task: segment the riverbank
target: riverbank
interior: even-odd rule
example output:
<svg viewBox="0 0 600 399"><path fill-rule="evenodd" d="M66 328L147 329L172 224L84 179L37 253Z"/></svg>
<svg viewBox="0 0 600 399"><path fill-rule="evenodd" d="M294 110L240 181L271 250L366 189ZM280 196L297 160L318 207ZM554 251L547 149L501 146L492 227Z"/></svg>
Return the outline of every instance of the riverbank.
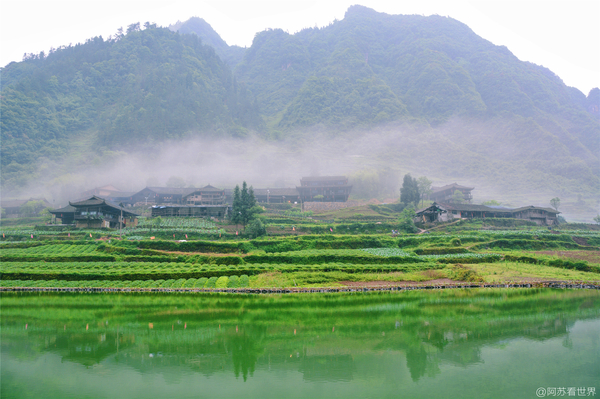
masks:
<svg viewBox="0 0 600 399"><path fill-rule="evenodd" d="M384 284L385 282L376 285L367 283L362 284L354 282L350 285L337 287L304 287L268 288L228 288L224 289L188 288L95 288L73 287L0 287L0 292L101 292L108 293L112 292L121 293L131 292L148 293L218 293L241 294L291 294L314 293L361 292L388 291L433 290L456 289L501 288L545 288L568 289L585 289L600 290L600 282L550 281L525 281L493 284L485 283L474 283L451 281L446 281L433 284L427 282L423 283L402 282L402 284Z"/></svg>

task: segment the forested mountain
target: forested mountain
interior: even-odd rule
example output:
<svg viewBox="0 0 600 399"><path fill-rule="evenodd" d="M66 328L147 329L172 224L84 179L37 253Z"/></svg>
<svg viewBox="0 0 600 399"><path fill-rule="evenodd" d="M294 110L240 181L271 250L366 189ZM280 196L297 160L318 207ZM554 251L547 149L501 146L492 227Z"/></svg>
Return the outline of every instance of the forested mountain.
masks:
<svg viewBox="0 0 600 399"><path fill-rule="evenodd" d="M97 154L105 150L130 150L168 139L179 138L195 132L210 133L214 135L244 135L247 128L259 128L262 122L252 96L243 86L236 83L229 68L216 54L213 48L202 44L196 35L183 35L149 25L141 31L138 24L132 24L126 33L107 40L97 36L83 44L58 49L47 54L31 55L21 63L12 63L2 69L2 116L1 120L2 140L2 185L8 189L22 185L37 172L37 161L41 158L61 158L68 156L73 145L86 139L88 148Z"/></svg>
<svg viewBox="0 0 600 399"><path fill-rule="evenodd" d="M233 68L242 60L245 52L244 48L235 45L229 46L209 24L204 19L197 17L193 17L184 22L177 21L179 22L169 26L170 30L184 34L195 34L202 39L203 43L213 47L220 58Z"/></svg>
<svg viewBox="0 0 600 399"><path fill-rule="evenodd" d="M278 29L259 32L248 49L227 45L204 19L195 18L164 28L130 26L127 33L108 40L94 38L85 43L8 65L2 71L2 183L5 188L21 186L35 167L36 157L61 157L75 141L84 147L123 151L167 139L203 135L236 137L253 130L272 144L280 139L292 151L294 141L313 136L316 131L354 145L352 150L359 160L347 172L338 168L334 172L349 174L361 169L408 171L448 182L457 181L487 184L506 194L534 192L550 195L597 197L600 190L600 90L594 88L588 96L566 85L547 68L518 60L507 48L490 43L456 20L442 16L388 15L360 6L350 6L343 20L291 34ZM344 155L336 141L334 155ZM327 159L327 150L313 156Z"/></svg>

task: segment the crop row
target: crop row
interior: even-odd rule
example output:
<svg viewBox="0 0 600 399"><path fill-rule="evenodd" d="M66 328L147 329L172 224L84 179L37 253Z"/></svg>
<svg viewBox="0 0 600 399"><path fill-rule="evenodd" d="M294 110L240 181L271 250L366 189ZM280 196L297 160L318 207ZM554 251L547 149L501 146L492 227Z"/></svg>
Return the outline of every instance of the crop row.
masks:
<svg viewBox="0 0 600 399"><path fill-rule="evenodd" d="M216 228L216 224L209 220L201 218L192 218L170 217L162 217L160 220L160 227L172 227L191 228L189 227L208 229L212 229ZM138 224L139 227L157 227L157 219L150 219L140 218Z"/></svg>
<svg viewBox="0 0 600 399"><path fill-rule="evenodd" d="M406 264L350 264L336 263L308 265L264 264L233 266L194 265L186 267L158 268L147 269L139 268L121 268L117 267L102 269L84 269L71 267L65 268L48 269L21 267L3 267L1 274L1 280L97 280L101 279L110 280L125 280L170 279L212 277L228 276L245 274L250 275L255 275L268 272L279 272L283 273L298 272L316 272L339 271L350 273L365 272L406 272L440 268L444 265L432 263Z"/></svg>
<svg viewBox="0 0 600 399"><path fill-rule="evenodd" d="M20 248L2 249L2 255L38 255L42 254L47 255L83 255L93 253L97 248L97 244L79 245L62 244L36 246L25 248Z"/></svg>
<svg viewBox="0 0 600 399"><path fill-rule="evenodd" d="M246 275L234 275L230 276L193 278L184 279L134 280L123 280L119 281L113 280L4 280L0 281L0 287L41 287L64 288L168 288L173 289L186 288L190 289L195 288L243 288L249 286L249 277Z"/></svg>
<svg viewBox="0 0 600 399"><path fill-rule="evenodd" d="M412 256L414 255L397 248L365 248L360 250L375 256L385 257L408 256Z"/></svg>

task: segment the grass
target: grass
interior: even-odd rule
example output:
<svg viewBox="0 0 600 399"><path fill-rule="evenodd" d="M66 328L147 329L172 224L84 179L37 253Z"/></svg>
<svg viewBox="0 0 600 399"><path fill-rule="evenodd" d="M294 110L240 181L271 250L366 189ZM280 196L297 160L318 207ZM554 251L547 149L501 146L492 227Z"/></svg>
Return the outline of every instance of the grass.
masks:
<svg viewBox="0 0 600 399"><path fill-rule="evenodd" d="M558 268L544 265L515 262L500 262L496 263L492 263L470 264L469 266L482 276L485 282L492 283L523 280L526 279L551 280L563 280L593 282L600 282L600 275L596 273L585 272L574 270Z"/></svg>

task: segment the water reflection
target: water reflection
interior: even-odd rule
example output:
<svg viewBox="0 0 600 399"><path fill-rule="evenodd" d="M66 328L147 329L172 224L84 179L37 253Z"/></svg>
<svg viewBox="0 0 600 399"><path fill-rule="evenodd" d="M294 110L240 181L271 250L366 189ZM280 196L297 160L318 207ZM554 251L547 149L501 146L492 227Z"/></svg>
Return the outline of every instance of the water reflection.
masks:
<svg viewBox="0 0 600 399"><path fill-rule="evenodd" d="M511 290L489 290L463 291L456 290L440 292L375 293L371 294L308 296L145 295L139 294L110 295L2 294L2 359L20 362L33 362L48 354L56 355L65 363L79 364L87 369L123 367L141 374L160 374L167 385L180 384L188 373L209 377L227 375L246 383L256 375L284 380L298 374L305 384L344 383L382 379L391 387L406 379L418 384L421 380L442 380L449 367L467 370L487 365L490 348L500 350L522 340L543 343L558 337L564 350L573 350L572 326L579 320L600 320L600 294L595 291ZM600 352L598 340L594 346L583 351L594 357ZM598 357L587 360L592 364L592 373L600 368ZM3 363L2 378L15 379L19 376L6 372Z"/></svg>

